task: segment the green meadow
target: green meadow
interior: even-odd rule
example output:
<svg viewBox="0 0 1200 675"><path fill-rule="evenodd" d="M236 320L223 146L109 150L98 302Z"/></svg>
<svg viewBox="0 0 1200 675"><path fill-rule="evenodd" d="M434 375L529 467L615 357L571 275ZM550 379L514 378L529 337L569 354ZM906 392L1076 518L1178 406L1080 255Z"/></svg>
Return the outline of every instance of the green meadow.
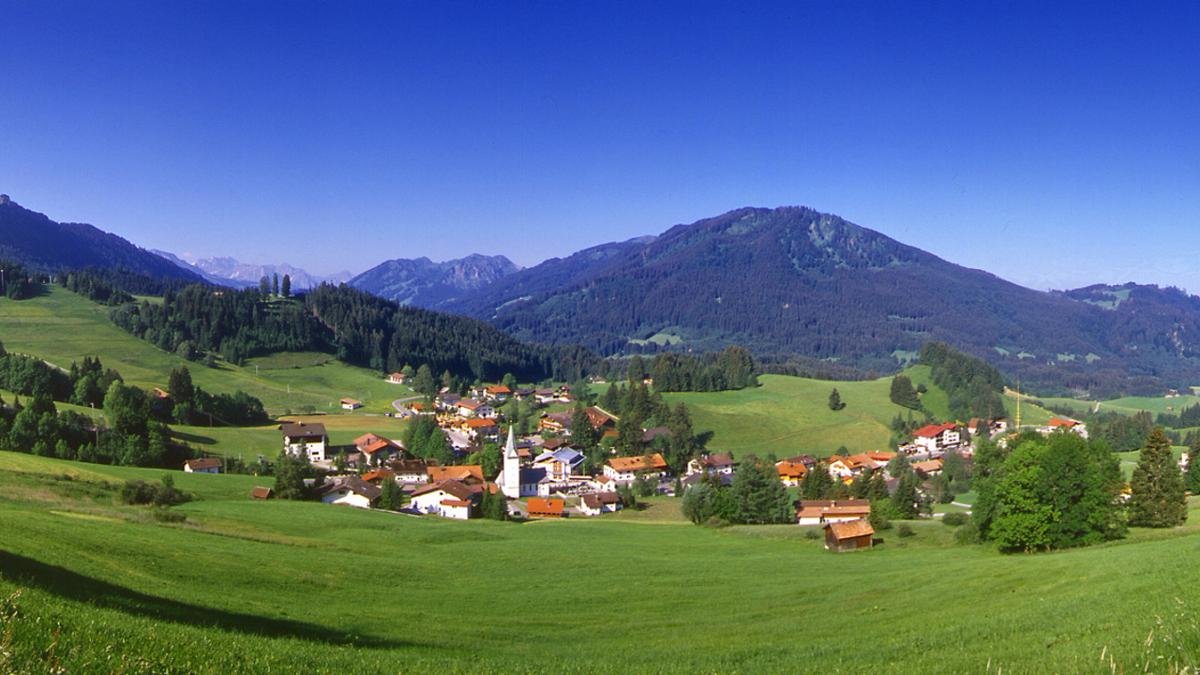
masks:
<svg viewBox="0 0 1200 675"><path fill-rule="evenodd" d="M829 456L843 446L852 452L888 450L891 433L890 424L896 416L907 417L911 412L918 420L921 415L890 402L891 377L859 382L831 381L765 374L760 378L761 386L740 391L667 394L668 401L684 401L689 406L696 429L714 431L710 448L743 453L774 454L779 457L803 453ZM928 366L914 366L904 370L916 385L925 384L928 390L922 397L922 405L941 420L949 417L947 395L932 383ZM1049 420L1050 413L1023 400L1021 407L1022 424L1041 424ZM834 387L847 407L839 411L829 410L828 397ZM1016 398L1011 394L1005 399L1010 417L1015 416Z"/></svg>
<svg viewBox="0 0 1200 675"><path fill-rule="evenodd" d="M1200 398L1189 394L1176 397L1168 398L1164 396L1152 397L1125 397L1102 401L1086 401L1068 398L1041 398L1040 400L1048 406L1063 407L1071 410L1076 414L1082 416L1090 411L1109 412L1131 415L1144 411L1154 414L1165 413L1177 414L1184 409L1200 403Z"/></svg>
<svg viewBox="0 0 1200 675"><path fill-rule="evenodd" d="M76 672L432 672L999 672L1162 671L1199 659L1197 525L1166 531L1135 531L1126 542L1050 554L1003 556L984 546L953 544L953 530L939 522L916 522L910 539L883 532L884 544L871 551L833 555L795 526L700 528L682 522L668 500L620 517L521 524L419 518L308 503L252 501L246 497L257 478L174 474L177 485L198 498L171 510L187 516L183 522L160 522L150 508L117 505L114 486L128 478L159 479L163 471L85 465L0 452L0 669L43 673L59 667Z"/></svg>
<svg viewBox="0 0 1200 675"><path fill-rule="evenodd" d="M86 356L98 356L106 367L116 368L128 382L143 387L165 387L170 369L186 364L196 384L210 391L230 393L240 389L260 399L272 415L311 413L341 413L339 398L356 398L365 404L360 413L382 413L392 411L391 401L413 395L406 386L389 384L376 372L344 364L325 354L305 353L287 354L251 359L242 367L220 362L213 368L187 361L124 332L107 318L108 309L52 284L45 295L19 302L0 297L0 340L9 351L31 354L64 368Z"/></svg>

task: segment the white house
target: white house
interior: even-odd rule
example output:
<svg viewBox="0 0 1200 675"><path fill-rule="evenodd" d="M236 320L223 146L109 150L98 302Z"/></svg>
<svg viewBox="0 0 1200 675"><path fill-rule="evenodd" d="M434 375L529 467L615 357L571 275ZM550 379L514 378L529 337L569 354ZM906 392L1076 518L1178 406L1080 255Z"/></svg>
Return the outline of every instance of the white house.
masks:
<svg viewBox="0 0 1200 675"><path fill-rule="evenodd" d="M217 458L204 458L200 459L193 459L185 461L183 470L188 473L198 473L219 474L222 466L221 460Z"/></svg>
<svg viewBox="0 0 1200 675"><path fill-rule="evenodd" d="M620 510L622 506L620 499L614 492L603 492L601 493L591 493L582 495L580 499L579 510L583 513L590 516L594 516L609 512L614 512Z"/></svg>
<svg viewBox="0 0 1200 675"><path fill-rule="evenodd" d="M736 464L730 453L714 453L689 461L687 469L687 475L702 473L710 475L732 475Z"/></svg>
<svg viewBox="0 0 1200 675"><path fill-rule="evenodd" d="M280 427L283 438L283 451L295 457L307 456L310 461L325 461L328 438L324 425L319 423L308 424L303 422L284 422Z"/></svg>
<svg viewBox="0 0 1200 675"><path fill-rule="evenodd" d="M669 467L660 453L654 453L646 456L613 458L604 465L604 475L619 483L630 483L640 476L655 479L665 476Z"/></svg>
<svg viewBox="0 0 1200 675"><path fill-rule="evenodd" d="M475 492L459 481L450 479L421 488L413 493L410 502L410 508L424 514L433 515L455 519L469 519Z"/></svg>
<svg viewBox="0 0 1200 675"><path fill-rule="evenodd" d="M947 449L956 447L961 444L961 436L955 423L945 423L943 424L930 424L917 429L914 433L913 443L919 450L931 455L942 453Z"/></svg>
<svg viewBox="0 0 1200 675"><path fill-rule="evenodd" d="M381 488L366 482L357 476L350 476L345 478L336 479L322 489L322 502L327 504L346 505L361 508L369 508L379 497L381 493Z"/></svg>
<svg viewBox="0 0 1200 675"><path fill-rule="evenodd" d="M551 480L560 481L565 481L577 471L575 470L585 462L585 456L580 452L570 447L559 447L558 449L541 453L532 462L532 468L545 469L547 475Z"/></svg>
<svg viewBox="0 0 1200 675"><path fill-rule="evenodd" d="M398 483L407 484L420 484L427 483L429 480L427 464L424 459L413 459L409 460L394 460L387 465L395 474L395 479Z"/></svg>
<svg viewBox="0 0 1200 675"><path fill-rule="evenodd" d="M1076 434L1085 439L1089 438L1086 424L1070 419L1057 417L1050 420L1047 426L1039 429L1040 434L1047 435L1056 431L1064 431Z"/></svg>
<svg viewBox="0 0 1200 675"><path fill-rule="evenodd" d="M617 483L611 478L605 475L600 475L587 482L586 486L596 492L610 492L615 493L617 488Z"/></svg>
<svg viewBox="0 0 1200 675"><path fill-rule="evenodd" d="M350 398L342 398L340 401L341 408L345 410L355 410L363 406L362 402L358 400Z"/></svg>
<svg viewBox="0 0 1200 675"><path fill-rule="evenodd" d="M394 384L404 384L408 378L401 372L392 372L387 378L387 382Z"/></svg>

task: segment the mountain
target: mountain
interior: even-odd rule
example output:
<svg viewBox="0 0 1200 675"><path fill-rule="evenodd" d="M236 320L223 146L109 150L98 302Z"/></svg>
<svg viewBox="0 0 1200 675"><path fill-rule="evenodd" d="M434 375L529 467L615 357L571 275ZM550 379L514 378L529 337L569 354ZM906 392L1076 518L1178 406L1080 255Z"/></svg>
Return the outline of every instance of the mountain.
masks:
<svg viewBox="0 0 1200 675"><path fill-rule="evenodd" d="M657 237L601 246L514 273L489 286L443 304L443 308L483 319L521 339L563 344L583 344L606 354L653 351L669 345L677 349L713 350L729 344L743 344L769 363L797 356L821 359L864 370L893 372L928 341L939 341L984 358L1042 392L1161 392L1165 386L1180 388L1200 381L1200 301L1179 291L1148 286L1100 287L1051 294L1025 288L979 270L965 268L841 218L803 207L745 208L671 229Z"/></svg>
<svg viewBox="0 0 1200 675"><path fill-rule="evenodd" d="M168 252L155 250L155 253L173 262L180 267L196 272L212 283L239 288L253 287L258 285L263 276L272 277L276 274L281 278L286 274L290 277L292 288L299 290L314 288L324 282L338 284L349 280L352 275L348 271L332 275L317 275L286 263L276 264L258 264L244 263L230 257L214 257L200 258L192 256L181 257Z"/></svg>
<svg viewBox="0 0 1200 675"><path fill-rule="evenodd" d="M203 281L195 272L178 267L162 257L143 249L116 235L105 232L89 224L55 222L43 214L22 207L5 195L0 195L0 259L14 260L31 268L49 272L90 267L113 269L119 268L141 275L157 278Z"/></svg>
<svg viewBox="0 0 1200 675"><path fill-rule="evenodd" d="M389 260L350 279L348 285L402 304L436 309L454 299L462 297L517 272L520 268L505 256L488 256L473 254L463 258L436 263L427 258Z"/></svg>

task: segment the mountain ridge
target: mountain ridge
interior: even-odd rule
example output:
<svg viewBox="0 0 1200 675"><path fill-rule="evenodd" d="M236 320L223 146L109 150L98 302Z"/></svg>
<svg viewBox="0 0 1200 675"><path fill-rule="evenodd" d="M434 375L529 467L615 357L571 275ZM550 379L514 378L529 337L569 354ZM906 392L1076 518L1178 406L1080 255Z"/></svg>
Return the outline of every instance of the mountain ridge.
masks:
<svg viewBox="0 0 1200 675"><path fill-rule="evenodd" d="M466 293L473 292L521 269L503 254L490 256L474 253L463 257L436 263L424 256L410 259L398 258L385 261L347 281L350 286L405 305L412 305L430 309L438 309L444 304Z"/></svg>

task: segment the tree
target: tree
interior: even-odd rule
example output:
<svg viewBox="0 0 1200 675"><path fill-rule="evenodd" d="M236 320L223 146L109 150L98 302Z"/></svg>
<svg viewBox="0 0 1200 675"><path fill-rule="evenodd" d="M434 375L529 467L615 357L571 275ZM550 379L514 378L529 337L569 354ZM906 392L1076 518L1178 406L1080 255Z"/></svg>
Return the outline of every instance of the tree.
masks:
<svg viewBox="0 0 1200 675"><path fill-rule="evenodd" d="M1004 464L1004 471L998 482L996 512L990 528L990 535L1003 549L1029 552L1049 548L1051 541L1049 530L1055 515L1051 506L1042 502L1039 498L1042 477L1041 457L1045 446L1034 443L1027 443L1018 447Z"/></svg>
<svg viewBox="0 0 1200 675"><path fill-rule="evenodd" d="M432 400L438 391L438 387L432 375L431 370L427 364L423 364L418 368L413 380L412 389L422 395L428 400Z"/></svg>
<svg viewBox="0 0 1200 675"><path fill-rule="evenodd" d="M892 502L899 517L907 519L915 518L920 514L921 500L919 489L920 481L915 472L910 470L899 477L895 492L891 496Z"/></svg>
<svg viewBox="0 0 1200 675"><path fill-rule="evenodd" d="M829 395L828 405L831 410L835 411L839 411L845 408L845 404L841 399L840 394L836 388L834 388Z"/></svg>
<svg viewBox="0 0 1200 675"><path fill-rule="evenodd" d="M291 280L289 274L283 274L282 281L280 287L280 291L283 297L286 298L290 297L291 293Z"/></svg>
<svg viewBox="0 0 1200 675"><path fill-rule="evenodd" d="M917 391L913 386L910 378L902 373L894 377L891 384L890 395L890 400L897 405L916 410L921 408L921 402Z"/></svg>
<svg viewBox="0 0 1200 675"><path fill-rule="evenodd" d="M582 452L598 444L599 436L584 408L581 404L577 404L572 412L571 423L571 436L572 444L578 447Z"/></svg>
<svg viewBox="0 0 1200 675"><path fill-rule="evenodd" d="M403 508L404 496L402 491L394 480L385 478L381 487L381 491L378 503L378 508L395 511Z"/></svg>
<svg viewBox="0 0 1200 675"><path fill-rule="evenodd" d="M272 288L272 293L277 296L279 295L280 291L279 277L278 273L273 273Z"/></svg>
<svg viewBox="0 0 1200 675"><path fill-rule="evenodd" d="M1184 481L1174 460L1170 441L1160 427L1154 429L1146 441L1130 483L1132 492L1129 502L1129 525L1145 527L1173 527L1183 524L1187 517L1187 508Z"/></svg>
<svg viewBox="0 0 1200 675"><path fill-rule="evenodd" d="M270 281L269 277L265 275L260 278L259 285L259 291L261 295L265 296L269 294L271 288Z"/></svg>
<svg viewBox="0 0 1200 675"><path fill-rule="evenodd" d="M828 466L823 462L817 462L805 475L801 482L799 489L801 498L807 500L829 499L834 490L834 481L828 470Z"/></svg>
<svg viewBox="0 0 1200 675"><path fill-rule="evenodd" d="M191 403L195 396L195 390L189 370L186 366L179 366L170 371L168 382L168 392L170 396L175 403Z"/></svg>
<svg viewBox="0 0 1200 675"><path fill-rule="evenodd" d="M275 470L275 484L273 490L275 496L280 499L297 500L307 499L308 493L303 480L311 473L311 465L306 456L295 457L286 452L282 452L278 459Z"/></svg>
<svg viewBox="0 0 1200 675"><path fill-rule="evenodd" d="M104 400L104 411L112 429L118 433L124 435L145 436L149 414L149 401L144 391L132 386L126 386L120 382L113 382L106 394Z"/></svg>
<svg viewBox="0 0 1200 675"><path fill-rule="evenodd" d="M481 502L480 514L485 518L503 521L509 519L508 505L508 501L504 494L500 492L492 493L485 489Z"/></svg>
<svg viewBox="0 0 1200 675"><path fill-rule="evenodd" d="M767 524L795 522L795 513L786 489L779 479L774 467L752 455L747 457L739 464L731 489L732 495L735 505L734 522L746 524Z"/></svg>
<svg viewBox="0 0 1200 675"><path fill-rule="evenodd" d="M1194 495L1200 495L1200 435L1195 435L1191 441L1188 453L1188 462L1185 482L1188 492Z"/></svg>

